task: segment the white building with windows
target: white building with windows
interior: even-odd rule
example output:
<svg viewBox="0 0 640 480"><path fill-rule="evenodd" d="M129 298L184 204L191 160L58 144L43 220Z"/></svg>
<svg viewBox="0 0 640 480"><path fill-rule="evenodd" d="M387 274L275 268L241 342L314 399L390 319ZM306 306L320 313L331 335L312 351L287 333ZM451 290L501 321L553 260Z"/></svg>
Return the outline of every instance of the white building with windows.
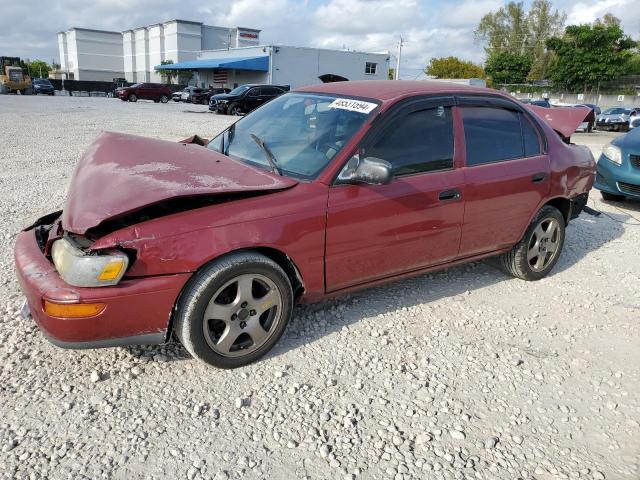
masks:
<svg viewBox="0 0 640 480"><path fill-rule="evenodd" d="M73 27L65 32L58 32L58 41L61 70L67 79L109 81L124 75L122 34L117 32Z"/></svg>
<svg viewBox="0 0 640 480"><path fill-rule="evenodd" d="M246 83L260 83L289 85L293 88L300 86L330 81L345 80L376 80L388 78L389 52L373 53L344 50L336 50L278 45L260 45L260 46L204 51L200 52L196 60L171 65L165 68L176 70L186 70L194 72L192 83L202 86L223 86L231 88ZM156 68L162 70L162 66L156 64Z"/></svg>
<svg viewBox="0 0 640 480"><path fill-rule="evenodd" d="M326 81L344 80L387 79L390 53L374 53L276 45L260 45L260 30L248 28L211 26L198 22L177 19L118 32L97 30L74 27L58 34L61 68L67 79L111 81L115 78L124 78L130 82L162 82L162 70L181 70L192 73L191 83L203 86L223 86L231 88L244 83L261 83L284 84L294 87ZM166 61L174 62L163 67Z"/></svg>
<svg viewBox="0 0 640 480"><path fill-rule="evenodd" d="M118 32L89 29L74 27L64 32L59 32L58 36L61 70L67 73L67 79L111 81L115 78L125 78L130 82L161 82L161 77L153 67L167 60L176 63L195 60L203 50L235 48L259 45L259 30L239 27L230 28L206 25L199 22L178 19Z"/></svg>

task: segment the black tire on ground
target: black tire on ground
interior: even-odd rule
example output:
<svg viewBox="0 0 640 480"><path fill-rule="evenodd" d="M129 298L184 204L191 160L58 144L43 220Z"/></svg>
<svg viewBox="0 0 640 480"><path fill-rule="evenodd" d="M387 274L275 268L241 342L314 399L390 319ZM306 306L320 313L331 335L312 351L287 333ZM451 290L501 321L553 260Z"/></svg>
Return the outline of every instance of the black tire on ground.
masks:
<svg viewBox="0 0 640 480"><path fill-rule="evenodd" d="M280 339L292 315L293 309L293 293L290 281L280 266L269 258L255 252L247 251L231 254L216 260L205 266L190 279L179 298L174 316L174 331L183 345L193 357L208 364L224 369L235 368L249 364L266 354ZM281 311L275 312L280 315L271 325L263 344L253 350L249 349L247 354L235 353L240 356L225 356L214 350L205 336L205 328L210 328L210 322L215 320L205 318L205 311L221 288L241 275L258 275L266 278L275 285L281 299ZM261 321L262 317L252 311L248 323L255 316L254 321ZM243 304L245 309L251 309L252 305ZM240 321L241 315L236 316L235 322ZM265 304L253 307L263 308ZM240 294L236 290L235 298ZM232 324L226 323L227 328Z"/></svg>
<svg viewBox="0 0 640 480"><path fill-rule="evenodd" d="M227 112L229 115L233 115L237 116L241 114L241 110L239 105L237 103L233 103L228 107Z"/></svg>
<svg viewBox="0 0 640 480"><path fill-rule="evenodd" d="M137 102L138 98L136 94L131 93L128 97L128 101L133 102Z"/></svg>
<svg viewBox="0 0 640 480"><path fill-rule="evenodd" d="M523 280L532 281L538 280L546 276L553 268L560 256L564 242L565 236L565 220L561 212L553 206L547 205L541 208L531 223L522 239L508 252L504 254L500 257L500 262L503 269L508 273L515 277ZM537 236L537 231L545 225L549 225L554 221L557 229L555 239L557 245L554 252L543 265L541 269L536 270L531 263L539 257L529 259L529 254L532 248L541 243Z"/></svg>
<svg viewBox="0 0 640 480"><path fill-rule="evenodd" d="M164 104L167 103L169 99L168 98L166 95L162 95L160 98L160 102Z"/></svg>
<svg viewBox="0 0 640 480"><path fill-rule="evenodd" d="M591 133L593 131L594 127L592 123L589 123L587 127L587 133Z"/></svg>
<svg viewBox="0 0 640 480"><path fill-rule="evenodd" d="M607 192L601 191L602 198L607 201L615 201L619 202L624 201L626 197L622 195L612 194Z"/></svg>

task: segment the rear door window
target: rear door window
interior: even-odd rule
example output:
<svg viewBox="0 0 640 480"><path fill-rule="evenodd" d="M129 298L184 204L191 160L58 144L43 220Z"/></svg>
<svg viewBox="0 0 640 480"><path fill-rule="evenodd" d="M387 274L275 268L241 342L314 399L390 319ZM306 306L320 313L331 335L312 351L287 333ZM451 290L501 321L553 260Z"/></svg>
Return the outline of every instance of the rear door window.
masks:
<svg viewBox="0 0 640 480"><path fill-rule="evenodd" d="M439 106L409 113L394 121L386 130L382 132L380 137L366 153L366 156L376 157L389 161L393 167L394 175L398 176L415 174L453 168L454 139L452 115L450 107Z"/></svg>
<svg viewBox="0 0 640 480"><path fill-rule="evenodd" d="M523 113L503 108L470 106L461 108L464 129L466 148L466 166L471 166L526 157L541 154L539 135L529 119Z"/></svg>

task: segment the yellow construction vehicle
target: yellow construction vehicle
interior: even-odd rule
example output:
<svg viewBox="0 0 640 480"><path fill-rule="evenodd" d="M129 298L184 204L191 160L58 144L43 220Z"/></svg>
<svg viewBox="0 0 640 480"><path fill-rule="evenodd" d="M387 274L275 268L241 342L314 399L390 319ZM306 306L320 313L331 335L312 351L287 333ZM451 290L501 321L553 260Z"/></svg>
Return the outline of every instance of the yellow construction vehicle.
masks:
<svg viewBox="0 0 640 480"><path fill-rule="evenodd" d="M24 75L22 68L20 66L20 57L12 57L0 56L0 94L19 92L22 94L32 94L32 81L29 75Z"/></svg>

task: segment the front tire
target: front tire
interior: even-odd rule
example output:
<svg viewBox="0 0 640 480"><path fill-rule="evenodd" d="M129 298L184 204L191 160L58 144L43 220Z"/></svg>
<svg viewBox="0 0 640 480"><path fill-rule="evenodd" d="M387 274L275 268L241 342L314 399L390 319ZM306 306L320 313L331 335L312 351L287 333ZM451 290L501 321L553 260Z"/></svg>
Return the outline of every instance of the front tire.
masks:
<svg viewBox="0 0 640 480"><path fill-rule="evenodd" d="M559 210L546 204L538 213L531 223L522 239L508 252L500 257L501 263L504 270L515 277L523 280L532 281L538 280L546 276L553 269L559 258L563 247L565 236L565 219Z"/></svg>
<svg viewBox="0 0 640 480"><path fill-rule="evenodd" d="M164 104L166 104L168 101L169 100L167 96L166 95L162 95L160 98L160 102Z"/></svg>
<svg viewBox="0 0 640 480"><path fill-rule="evenodd" d="M625 196L621 195L613 194L607 192L601 191L602 198L607 201L613 201L620 202L625 200Z"/></svg>
<svg viewBox="0 0 640 480"><path fill-rule="evenodd" d="M228 112L229 115L238 116L241 114L241 110L239 105L236 103L232 103L228 108L227 112Z"/></svg>
<svg viewBox="0 0 640 480"><path fill-rule="evenodd" d="M232 254L212 262L192 277L180 297L175 314L175 331L181 342L194 358L219 368L235 368L249 364L266 354L277 342L282 335L291 317L293 309L293 294L290 281L280 266L268 258L255 252L242 252Z"/></svg>
<svg viewBox="0 0 640 480"><path fill-rule="evenodd" d="M128 101L133 102L137 102L138 98L136 94L130 94L128 97Z"/></svg>

